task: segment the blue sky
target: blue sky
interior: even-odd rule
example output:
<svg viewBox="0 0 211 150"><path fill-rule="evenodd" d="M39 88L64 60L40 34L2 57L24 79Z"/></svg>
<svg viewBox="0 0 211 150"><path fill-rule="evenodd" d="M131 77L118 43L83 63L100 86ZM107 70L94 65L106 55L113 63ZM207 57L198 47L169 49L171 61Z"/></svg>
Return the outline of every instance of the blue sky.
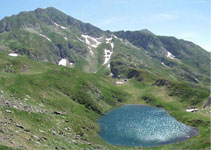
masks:
<svg viewBox="0 0 211 150"><path fill-rule="evenodd" d="M207 50L211 51L211 31L210 27L211 23L210 12L210 0L73 0L6 0L2 0L0 7L0 20L4 17L24 11L33 10L39 8L54 7L73 17L85 22L88 22L104 30L109 30L113 31L122 30L137 30L146 29L146 28L159 35L164 35L173 36L194 42Z"/></svg>

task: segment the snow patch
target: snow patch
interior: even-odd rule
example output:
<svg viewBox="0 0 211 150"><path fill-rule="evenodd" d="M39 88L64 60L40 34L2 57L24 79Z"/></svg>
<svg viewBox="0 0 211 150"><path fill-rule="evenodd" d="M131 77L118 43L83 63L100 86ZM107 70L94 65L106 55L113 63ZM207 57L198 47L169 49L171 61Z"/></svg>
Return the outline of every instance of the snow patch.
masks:
<svg viewBox="0 0 211 150"><path fill-rule="evenodd" d="M115 35L111 35L115 38L117 39L119 38Z"/></svg>
<svg viewBox="0 0 211 150"><path fill-rule="evenodd" d="M110 59L112 54L113 54L114 45L115 44L111 43L112 37L110 38L106 38L105 41L106 39L106 43L111 45L111 50L107 49L104 49L104 53L105 57L104 55L105 59L103 64L104 66L107 62L108 64L108 62ZM110 67L110 66L109 65L109 67Z"/></svg>
<svg viewBox="0 0 211 150"><path fill-rule="evenodd" d="M112 72L108 75L112 77L115 75L112 73Z"/></svg>
<svg viewBox="0 0 211 150"><path fill-rule="evenodd" d="M114 53L110 50L105 49L104 48L105 58L103 65L106 65L104 64L108 63L109 59L110 61L111 55Z"/></svg>
<svg viewBox="0 0 211 150"><path fill-rule="evenodd" d="M94 55L94 53L91 49L90 51L91 55Z"/></svg>
<svg viewBox="0 0 211 150"><path fill-rule="evenodd" d="M67 60L65 59L61 59L58 64L59 65L66 66L67 64Z"/></svg>
<svg viewBox="0 0 211 150"><path fill-rule="evenodd" d="M186 112L194 112L198 111L198 109L186 109Z"/></svg>
<svg viewBox="0 0 211 150"><path fill-rule="evenodd" d="M67 37L64 37L65 40L67 40Z"/></svg>
<svg viewBox="0 0 211 150"><path fill-rule="evenodd" d="M116 81L116 84L124 84L124 82L120 81Z"/></svg>
<svg viewBox="0 0 211 150"><path fill-rule="evenodd" d="M84 42L88 45L92 47L97 48L101 43L99 40L99 38L95 38L88 35L82 35L80 36L85 39L84 40L83 42Z"/></svg>
<svg viewBox="0 0 211 150"><path fill-rule="evenodd" d="M113 43L109 43L111 44L112 51L114 47L114 44Z"/></svg>
<svg viewBox="0 0 211 150"><path fill-rule="evenodd" d="M89 45L88 48L90 51L91 55L94 55L94 53Z"/></svg>
<svg viewBox="0 0 211 150"><path fill-rule="evenodd" d="M9 53L8 55L10 56L17 57L19 55L16 53Z"/></svg>
<svg viewBox="0 0 211 150"><path fill-rule="evenodd" d="M40 34L39 35L45 38L49 41L50 41L52 40L47 37L47 36Z"/></svg>
<svg viewBox="0 0 211 150"><path fill-rule="evenodd" d="M166 64L162 62L161 64L166 67L167 67L169 66L165 65Z"/></svg>
<svg viewBox="0 0 211 150"><path fill-rule="evenodd" d="M121 85L127 83L128 80L126 79L124 80L115 81L117 82L115 83Z"/></svg>
<svg viewBox="0 0 211 150"><path fill-rule="evenodd" d="M54 22L54 23L56 26L61 28L62 29L66 29L67 27L62 26Z"/></svg>
<svg viewBox="0 0 211 150"><path fill-rule="evenodd" d="M112 34L112 38L113 37L116 39L120 40L121 42L125 41L122 39L117 37L117 36Z"/></svg>
<svg viewBox="0 0 211 150"><path fill-rule="evenodd" d="M110 64L108 64L108 68L110 68Z"/></svg>
<svg viewBox="0 0 211 150"><path fill-rule="evenodd" d="M198 82L200 81L196 78L193 78Z"/></svg>
<svg viewBox="0 0 211 150"><path fill-rule="evenodd" d="M77 38L78 40L84 43L84 41L78 37Z"/></svg>
<svg viewBox="0 0 211 150"><path fill-rule="evenodd" d="M106 38L106 43L110 43L111 39L112 41L112 36L111 38Z"/></svg>
<svg viewBox="0 0 211 150"><path fill-rule="evenodd" d="M175 56L171 53L168 51L167 52L166 58L167 57L171 59L175 59Z"/></svg>

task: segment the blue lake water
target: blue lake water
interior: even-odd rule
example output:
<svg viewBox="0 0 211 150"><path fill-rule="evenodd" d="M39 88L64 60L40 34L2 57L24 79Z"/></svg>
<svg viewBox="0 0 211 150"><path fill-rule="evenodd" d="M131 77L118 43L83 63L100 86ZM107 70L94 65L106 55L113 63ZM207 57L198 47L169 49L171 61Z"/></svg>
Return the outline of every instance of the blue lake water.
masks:
<svg viewBox="0 0 211 150"><path fill-rule="evenodd" d="M114 145L131 146L137 146L150 147L173 143L174 142L186 140L196 135L199 131L195 128L186 125L178 121L173 117L169 115L166 111L160 108L142 105L125 105L115 109L102 116L98 121L101 129L100 136L107 142Z"/></svg>

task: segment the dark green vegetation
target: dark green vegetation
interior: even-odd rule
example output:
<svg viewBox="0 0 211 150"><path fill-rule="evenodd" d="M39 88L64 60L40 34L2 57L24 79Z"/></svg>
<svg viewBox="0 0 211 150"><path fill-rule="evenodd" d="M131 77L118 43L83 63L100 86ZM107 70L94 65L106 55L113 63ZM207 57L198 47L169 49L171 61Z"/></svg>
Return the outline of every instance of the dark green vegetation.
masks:
<svg viewBox="0 0 211 150"><path fill-rule="evenodd" d="M146 30L134 32L120 32L114 33L103 31L89 24L77 20L53 8L40 9L30 12L23 12L15 16L7 17L0 21L0 134L0 144L17 149L110 149L133 149L135 148L119 147L110 145L106 143L98 136L99 128L96 121L100 116L111 109L124 104L146 104L163 108L178 120L183 122L188 125L197 127L200 131L199 135L187 141L153 148L154 149L163 149L167 150L174 149L199 149L208 150L210 146L210 123L209 116L210 106L205 110L201 110L202 106L209 96L209 53L192 43L170 37L163 37L157 36ZM81 35L83 34L96 38L102 37L97 41L101 43L96 47L91 47L93 55L89 48L92 43L96 44L94 40L90 40L91 44L87 45ZM111 49L111 43L114 44L114 51L109 62L103 66L104 58L104 49ZM72 68L55 65L63 58L74 64ZM184 112L188 108L199 108L198 112L192 113ZM116 82L126 78L130 79L123 84L117 86ZM7 55L11 52L15 52L20 55L16 58ZM112 40L108 44L106 39L112 36ZM176 58L168 57L168 51ZM11 149L1 145L0 149ZM115 78L107 76L112 72Z"/></svg>

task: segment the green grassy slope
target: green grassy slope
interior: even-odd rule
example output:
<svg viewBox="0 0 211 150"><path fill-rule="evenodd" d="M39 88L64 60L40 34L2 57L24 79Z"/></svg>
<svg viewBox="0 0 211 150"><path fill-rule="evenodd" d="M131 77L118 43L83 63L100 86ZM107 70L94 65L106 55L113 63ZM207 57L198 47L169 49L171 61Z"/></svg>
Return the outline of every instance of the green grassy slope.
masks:
<svg viewBox="0 0 211 150"><path fill-rule="evenodd" d="M124 104L146 104L154 106L162 107L179 120L189 125L194 126L200 129L199 135L187 141L177 143L153 148L154 149L163 149L167 150L174 149L208 149L210 143L209 139L210 127L209 114L201 110L195 113L186 113L185 109L191 107L196 107L200 109L203 103L209 97L209 90L198 86L170 81L166 85L158 84L159 77L145 70L140 70L136 76L123 85L115 85L116 79L97 74L84 73L78 70L46 63L36 62L24 57L11 57L1 51L0 56L0 137L4 137L0 142L1 145L22 149L107 149L149 149L151 148L134 148L115 146L110 145L106 143L98 136L99 128L96 121L100 116L111 109Z"/></svg>

